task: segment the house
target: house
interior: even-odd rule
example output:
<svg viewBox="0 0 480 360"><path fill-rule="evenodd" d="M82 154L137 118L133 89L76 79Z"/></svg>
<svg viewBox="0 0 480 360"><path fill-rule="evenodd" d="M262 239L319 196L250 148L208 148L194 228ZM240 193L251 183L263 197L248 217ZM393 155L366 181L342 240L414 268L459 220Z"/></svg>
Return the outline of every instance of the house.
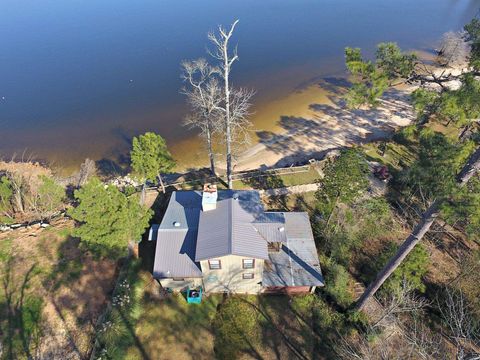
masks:
<svg viewBox="0 0 480 360"><path fill-rule="evenodd" d="M324 282L314 241L308 214L303 212L268 212L264 210L258 191L217 190L216 185L206 185L203 191L176 191L172 193L161 224L152 226L149 233L149 240L156 241L153 275L163 287L175 290L202 286L205 292L227 292L257 294L262 293L293 293L313 291L317 286L323 286Z"/></svg>

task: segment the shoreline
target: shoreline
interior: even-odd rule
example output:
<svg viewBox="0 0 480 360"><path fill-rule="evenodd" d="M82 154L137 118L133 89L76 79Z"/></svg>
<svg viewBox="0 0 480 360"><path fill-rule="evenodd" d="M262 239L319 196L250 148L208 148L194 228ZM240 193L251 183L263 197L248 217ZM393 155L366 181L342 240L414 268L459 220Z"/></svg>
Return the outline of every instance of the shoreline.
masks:
<svg viewBox="0 0 480 360"><path fill-rule="evenodd" d="M326 152L347 146L388 138L397 128L409 125L416 117L409 99L410 94L416 86L397 86L386 91L377 108L348 110L343 98L349 84L346 76L336 74L315 77L293 89L287 94L264 103L256 104L256 113L251 117L254 125L251 145L237 154L235 158L233 172L280 167L286 167L300 163L306 163L311 159L321 159ZM208 157L201 140L195 135L170 146L171 153L179 160L175 172L181 173L208 167ZM55 172L62 177L67 176L79 169L77 166L55 166ZM226 170L222 157L217 155L217 168L221 174ZM448 68L450 72L462 71L455 68ZM112 165L116 164L115 159L111 159ZM445 67L437 70L444 71Z"/></svg>

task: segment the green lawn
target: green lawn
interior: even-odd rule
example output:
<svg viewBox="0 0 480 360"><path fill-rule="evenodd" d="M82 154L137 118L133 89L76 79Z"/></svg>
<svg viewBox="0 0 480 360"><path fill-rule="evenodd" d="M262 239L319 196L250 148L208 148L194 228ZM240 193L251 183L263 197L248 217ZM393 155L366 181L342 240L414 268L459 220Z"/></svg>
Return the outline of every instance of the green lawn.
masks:
<svg viewBox="0 0 480 360"><path fill-rule="evenodd" d="M286 187L307 184L317 182L320 177L319 173L315 169L314 167L310 167L308 171L298 172L287 174L278 175L274 172L259 176L241 180L234 180L233 185L234 189L266 189Z"/></svg>
<svg viewBox="0 0 480 360"><path fill-rule="evenodd" d="M126 359L142 359L142 349L151 358L166 359L188 359L192 358L203 359L212 358L213 352L214 336L210 325L215 315L217 306L223 298L219 295L205 297L200 305L188 304L182 295L171 295L167 299L159 300L146 298L142 302L142 313L134 327L138 342L129 347L126 352Z"/></svg>
<svg viewBox="0 0 480 360"><path fill-rule="evenodd" d="M391 141L387 143L383 157L381 150L381 143L377 142L368 143L362 146L364 151L367 156L368 160L375 161L390 166L391 168L399 170L405 165L409 165L415 160L416 156L413 150L413 146L408 147L399 143Z"/></svg>
<svg viewBox="0 0 480 360"><path fill-rule="evenodd" d="M135 273L138 265L134 264L126 276L130 283L130 301L128 305L115 306L112 315L107 318L107 331L100 330L100 338L108 341L109 351L103 354L100 348L97 354L117 359L170 359L174 360L187 359L213 359L222 351L235 349L236 357L243 359L260 358L266 359L295 358L300 355L310 359L314 351L316 337L313 332L312 315L309 303L305 306L297 306L302 303L303 296L298 296L293 300L286 296L236 296L226 300L223 295L217 294L204 297L201 304L188 304L182 294L171 294L166 297L154 296L152 290L151 275L143 271ZM244 328L247 318L251 327ZM232 301L236 302L229 307L225 304Z"/></svg>

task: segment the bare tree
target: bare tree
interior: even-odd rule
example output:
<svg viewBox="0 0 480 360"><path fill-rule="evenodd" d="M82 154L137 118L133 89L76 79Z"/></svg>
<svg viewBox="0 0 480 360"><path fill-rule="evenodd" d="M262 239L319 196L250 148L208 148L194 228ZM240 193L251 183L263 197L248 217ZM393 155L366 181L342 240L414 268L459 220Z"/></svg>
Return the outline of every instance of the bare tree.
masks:
<svg viewBox="0 0 480 360"><path fill-rule="evenodd" d="M356 304L356 309L361 310L365 306L369 298L374 295L381 286L400 265L417 243L421 241L424 236L428 231L440 213L440 205L444 202L442 198L435 200L424 213L420 222L400 247L396 254L392 257L382 270L377 274L377 278L369 285ZM464 186L476 172L480 170L480 148L479 146L469 159L459 174L457 180L458 186Z"/></svg>
<svg viewBox="0 0 480 360"><path fill-rule="evenodd" d="M95 161L92 160L88 158L81 164L77 177L77 187L80 187L84 185L88 180L91 176L95 175L96 171L96 168Z"/></svg>
<svg viewBox="0 0 480 360"><path fill-rule="evenodd" d="M181 92L186 95L192 111L186 118L184 124L192 128L198 128L200 131L200 136L205 140L210 161L210 169L213 175L216 175L215 166L215 158L213 146L213 135L219 129L220 106L223 99L222 91L217 80L214 76L219 73L219 69L209 65L205 59L199 59L192 61L186 61L182 62L183 73L182 78L188 85Z"/></svg>
<svg viewBox="0 0 480 360"><path fill-rule="evenodd" d="M448 359L450 355L440 334L432 332L423 322L423 312L428 303L425 299L416 295L414 290L406 281L401 286L384 300L380 319L374 324L368 327L366 331L354 337L341 337L336 349L340 357L344 359L417 359L434 360Z"/></svg>
<svg viewBox="0 0 480 360"><path fill-rule="evenodd" d="M439 303L439 309L446 325L449 329L449 336L456 347L456 356L458 360L469 359L480 359L480 352L477 351L480 344L479 330L475 323L474 319L467 307L466 299L461 291L454 291L447 288L445 292L446 296L445 302L442 304Z"/></svg>
<svg viewBox="0 0 480 360"><path fill-rule="evenodd" d="M21 213L25 213L25 198L28 191L28 184L24 178L21 174L12 173L8 173L7 175L10 181L13 190L13 194L12 198L15 211Z"/></svg>
<svg viewBox="0 0 480 360"><path fill-rule="evenodd" d="M470 51L469 45L465 40L465 34L462 32L455 32L451 31L444 34L441 40L440 45L438 52L437 62L443 66L458 66L465 67L468 63L468 58Z"/></svg>
<svg viewBox="0 0 480 360"><path fill-rule="evenodd" d="M417 295L411 285L407 281L403 281L401 286L391 293L385 301L385 305L383 308L383 312L379 319L372 326L373 328L387 324L393 319L395 321L397 316L404 314L409 314L422 312L423 310L428 304L427 300Z"/></svg>
<svg viewBox="0 0 480 360"><path fill-rule="evenodd" d="M220 62L220 76L222 77L224 84L223 94L224 100L220 108L224 122L226 149L227 177L228 187L232 189L232 143L240 138L247 133L250 122L247 118L249 114L250 102L253 92L242 89L236 90L232 89L230 82L230 74L233 63L239 59L236 46L231 54L229 50L229 43L235 28L239 20L236 20L227 31L223 26L218 26L218 34L212 32L208 34L208 38L214 44L214 49L210 52L211 56Z"/></svg>
<svg viewBox="0 0 480 360"><path fill-rule="evenodd" d="M424 320L414 313L408 320L402 324L402 334L405 341L407 343L415 357L426 360L448 360L451 356L451 352L449 349L445 340L440 333L434 332L426 325Z"/></svg>

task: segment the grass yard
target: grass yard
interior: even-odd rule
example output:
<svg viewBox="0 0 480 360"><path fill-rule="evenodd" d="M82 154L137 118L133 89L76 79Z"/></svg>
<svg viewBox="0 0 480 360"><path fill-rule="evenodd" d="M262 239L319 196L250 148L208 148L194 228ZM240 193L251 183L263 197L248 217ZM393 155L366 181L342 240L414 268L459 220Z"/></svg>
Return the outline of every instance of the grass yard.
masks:
<svg viewBox="0 0 480 360"><path fill-rule="evenodd" d="M182 359L211 359L215 357L214 347L221 351L223 347L230 350L239 345L238 356L245 359L258 358L258 354L264 359L291 358L296 358L295 352L303 353L307 358L311 358L314 343L313 338L313 333L308 323L298 315L294 313L290 305L290 298L283 296L270 296L266 297L244 296L234 297L245 303L247 315L235 304L233 317L222 317L219 321L217 309L223 301L223 295L212 295L204 299L200 305L188 305L182 295L170 295L167 299L155 300L150 299L143 302L144 311L135 326L135 334L142 344L143 352L153 359L156 358L177 360ZM127 351L126 359L142 359L142 351L137 344L130 347ZM221 337L216 331L219 322L230 329L228 322L236 322L232 326L240 334L235 334L234 330L228 332L227 337ZM248 313L255 319L252 332L242 332L242 324L247 321ZM238 344L232 339L235 335L240 336L243 340Z"/></svg>
<svg viewBox="0 0 480 360"><path fill-rule="evenodd" d="M260 176L239 180L233 180L233 188L237 190L241 190L258 189L256 190L266 189L286 187L314 183L321 177L315 167L311 166L307 171L299 171L283 174L278 174L273 172L261 174ZM176 186L181 190L202 190L204 183L208 180L192 180ZM219 189L226 189L225 183L218 181L217 185Z"/></svg>
<svg viewBox="0 0 480 360"><path fill-rule="evenodd" d="M114 295L114 304L111 314L107 317L105 326L100 329L100 345L97 350L98 358L131 359L162 359L169 360L229 358L251 359L255 358L270 359L295 359L299 357L312 358L318 338L314 333L311 302L302 300L315 297L313 295L299 296L292 298L285 296L239 296L225 297L219 293L204 298L201 304L188 304L182 294L157 295L157 286L147 271L139 270L139 262L133 262L125 277L130 285L124 285L130 294L129 299L123 303L115 302L115 298L125 299L122 289Z"/></svg>
<svg viewBox="0 0 480 360"><path fill-rule="evenodd" d="M134 327L136 336L140 342L129 347L126 352L126 359L142 359L142 353L146 353L152 359L190 359L194 358L201 359L209 359L213 358L214 336L210 325L215 315L217 306L222 300L221 295L206 297L200 305L188 305L182 295L170 295L167 299L160 300L151 298L147 296L142 300L142 313Z"/></svg>
<svg viewBox="0 0 480 360"><path fill-rule="evenodd" d="M382 143L376 142L368 143L362 146L363 149L368 159L368 160L375 161L387 165L393 169L399 170L406 165L409 165L415 160L416 156L410 147L400 144L396 142L390 141L385 146L383 156L381 148L384 146Z"/></svg>
<svg viewBox="0 0 480 360"><path fill-rule="evenodd" d="M233 188L238 190L255 189L259 190L262 189L266 189L279 188L312 183L317 182L320 177L320 175L314 167L310 167L307 171L295 172L279 175L274 172L257 177L254 177L247 179L233 181Z"/></svg>

